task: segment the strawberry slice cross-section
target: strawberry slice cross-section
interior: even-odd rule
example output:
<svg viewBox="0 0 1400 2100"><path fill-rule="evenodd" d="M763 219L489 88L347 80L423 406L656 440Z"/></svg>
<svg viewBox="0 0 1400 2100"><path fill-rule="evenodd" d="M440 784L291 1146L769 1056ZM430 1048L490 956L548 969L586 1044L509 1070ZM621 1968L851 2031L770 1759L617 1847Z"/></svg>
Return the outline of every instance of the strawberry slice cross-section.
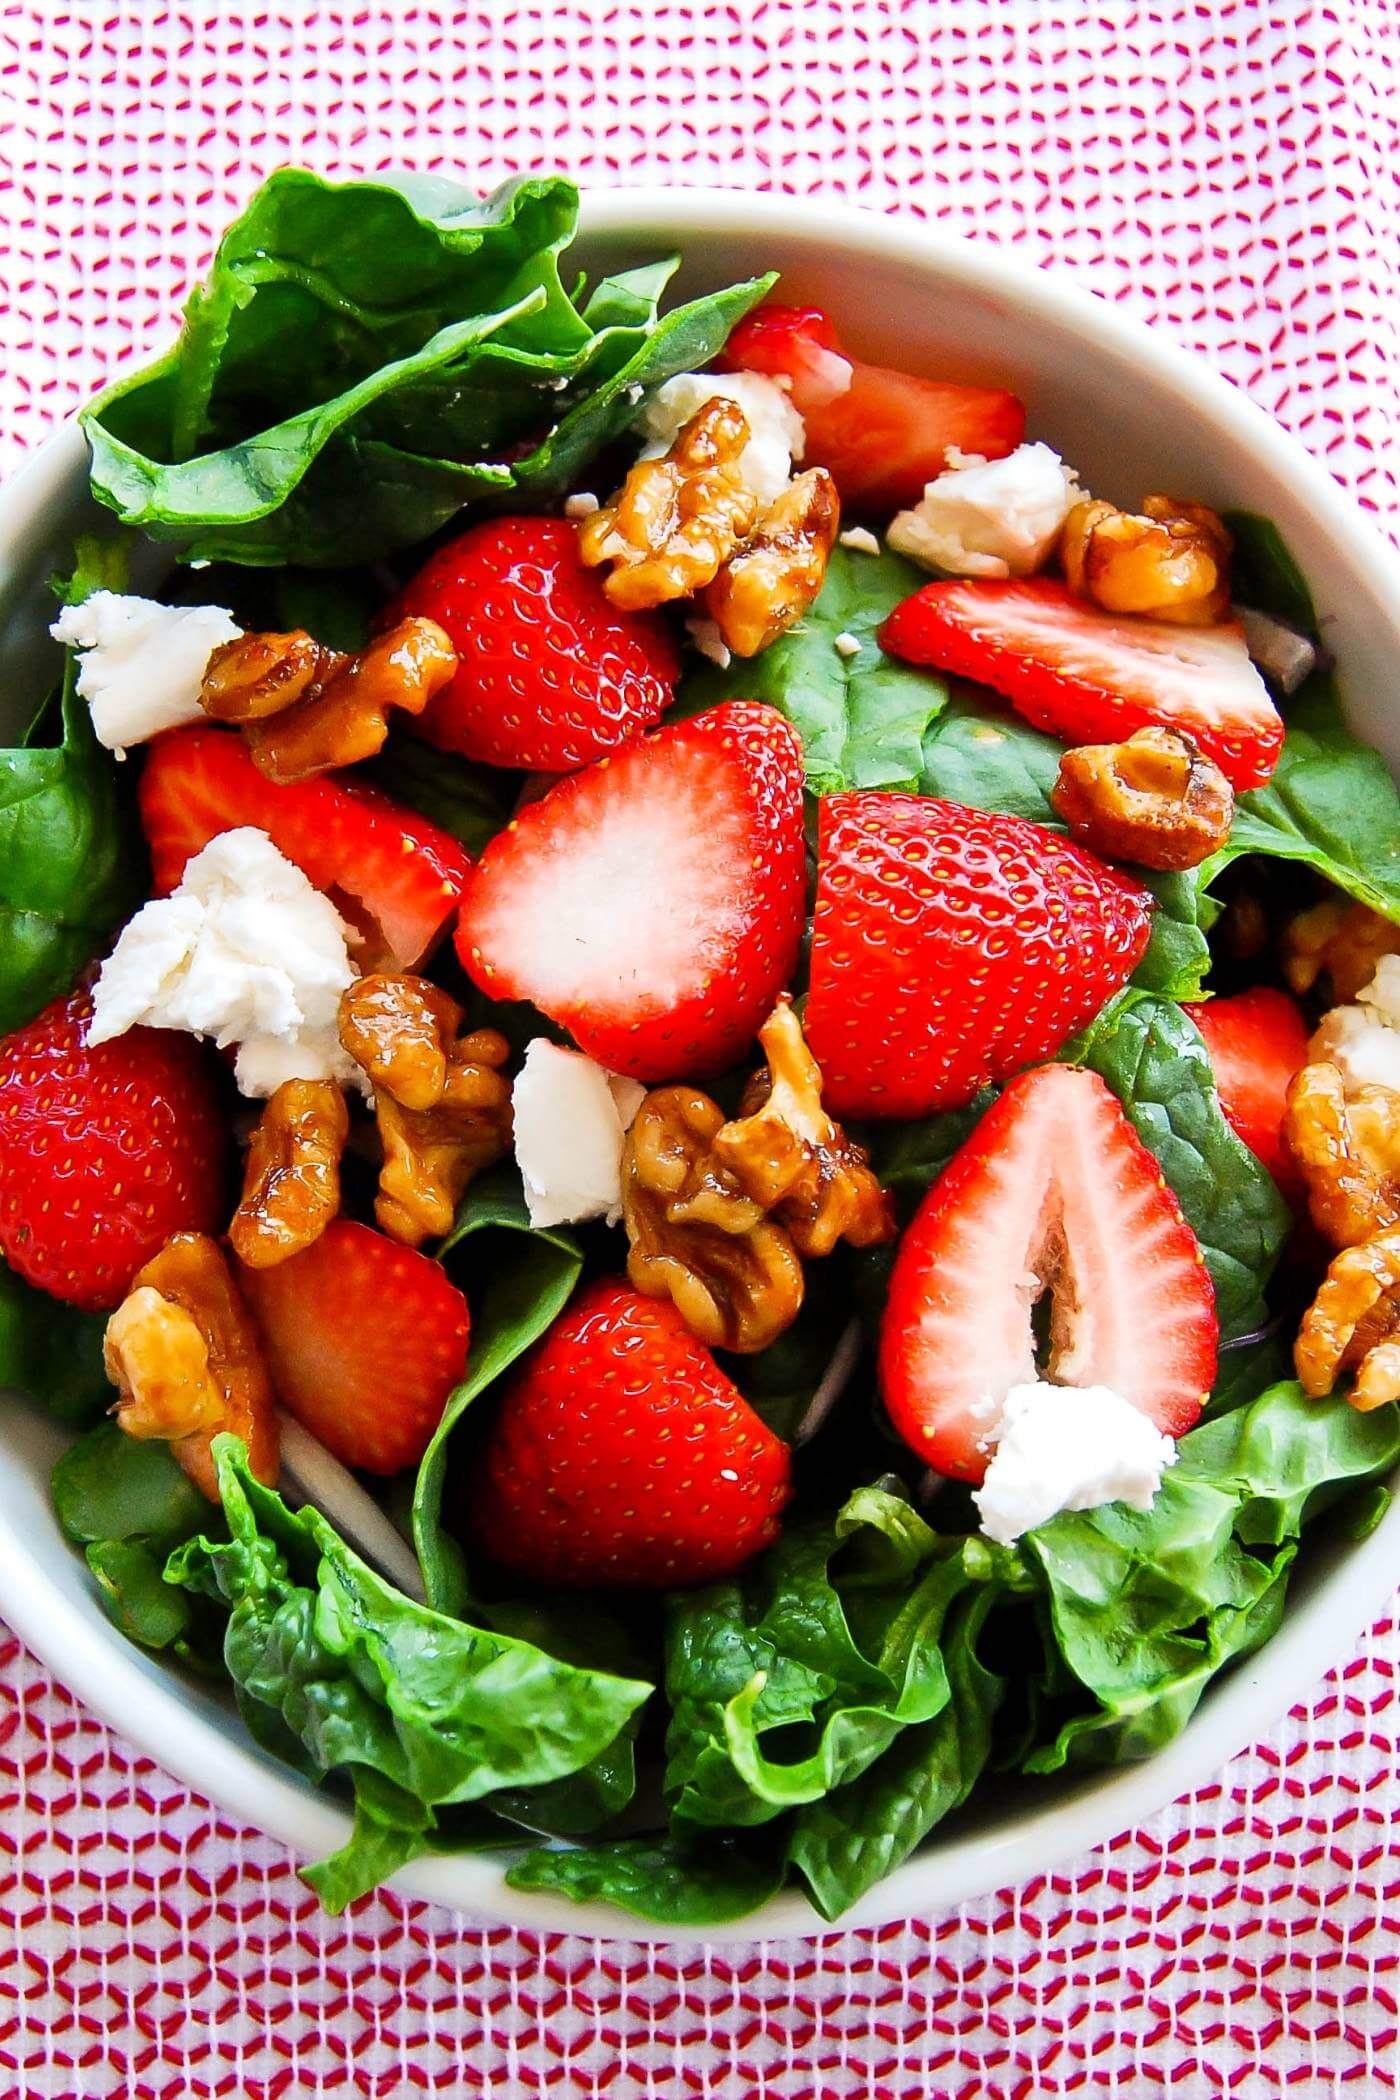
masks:
<svg viewBox="0 0 1400 2100"><path fill-rule="evenodd" d="M892 1422L911 1447L939 1472L976 1484L983 1480L1007 1392L1042 1377L1061 1386L1108 1388L1149 1416L1162 1432L1178 1438L1196 1422L1214 1379L1218 1333L1213 1288L1198 1244L1160 1170L1101 1077L1082 1068L1046 1065L1013 1079L930 1190L903 1239L893 1273L880 1344L880 1381ZM1049 1363L1037 1370L1033 1308L1046 1289L1051 1297Z"/></svg>

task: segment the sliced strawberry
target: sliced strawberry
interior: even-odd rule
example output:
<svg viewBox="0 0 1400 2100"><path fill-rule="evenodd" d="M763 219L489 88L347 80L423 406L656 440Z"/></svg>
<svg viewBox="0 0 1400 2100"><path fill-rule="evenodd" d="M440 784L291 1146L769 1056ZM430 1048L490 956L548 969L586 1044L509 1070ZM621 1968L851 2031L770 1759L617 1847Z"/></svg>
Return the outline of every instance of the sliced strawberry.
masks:
<svg viewBox="0 0 1400 2100"><path fill-rule="evenodd" d="M331 774L288 785L271 784L255 767L240 736L228 730L197 726L171 732L150 746L138 797L158 895L175 889L189 859L216 835L245 825L259 829L323 891L402 968L419 961L447 927L471 865L459 842L424 818L374 790Z"/></svg>
<svg viewBox="0 0 1400 2100"><path fill-rule="evenodd" d="M881 646L898 657L976 680L1003 695L1027 720L1075 745L1122 740L1146 725L1184 730L1240 790L1260 786L1270 778L1283 741L1283 724L1252 661L1239 622L1198 628L1103 612L1052 579L1020 581L956 580L930 583L896 608L880 631Z"/></svg>
<svg viewBox="0 0 1400 2100"><path fill-rule="evenodd" d="M669 626L655 614L620 612L607 601L599 572L586 570L579 557L577 527L565 518L521 517L481 523L439 549L404 589L385 618L424 615L446 630L459 656L456 676L430 702L415 731L435 744L493 764L556 772L569 770L615 749L657 722L674 695L680 652Z"/></svg>
<svg viewBox="0 0 1400 2100"><path fill-rule="evenodd" d="M1023 440L1026 414L1020 399L1005 390L932 380L845 357L830 321L821 309L763 306L738 324L719 362L727 369L752 371L787 380L792 401L804 418L806 437L803 463L826 466L834 476L844 507L881 515L919 502L926 484L943 470L950 447L991 460L1012 452Z"/></svg>
<svg viewBox="0 0 1400 2100"><path fill-rule="evenodd" d="M938 1471L976 1484L983 1478L1007 1390L1040 1377L1061 1385L1107 1387L1145 1413L1167 1434L1179 1437L1195 1423L1214 1380L1218 1335L1213 1288L1197 1242L1160 1170L1101 1077L1083 1069L1049 1065L1013 1079L930 1190L902 1242L893 1272L880 1343L880 1381L892 1423L913 1449ZM1051 1294L1050 1353L1045 1373L1037 1371L1032 1307L1046 1288Z"/></svg>
<svg viewBox="0 0 1400 2100"><path fill-rule="evenodd" d="M465 896L456 937L463 966L496 999L527 999L570 1031L581 1048L614 1071L651 1081L712 1073L738 1060L794 970L803 926L802 747L789 725L772 708L735 701L663 729L568 778L530 805L486 849Z"/></svg>
<svg viewBox="0 0 1400 2100"><path fill-rule="evenodd" d="M1240 1140L1250 1149L1289 1196L1302 1194L1299 1172L1283 1141L1281 1129L1289 1083L1308 1060L1310 1028L1298 1004L1282 990L1260 986L1224 999L1216 999L1185 1008L1205 1039L1223 1111Z"/></svg>
<svg viewBox="0 0 1400 2100"><path fill-rule="evenodd" d="M1040 824L938 800L881 792L828 796L820 807L819 873L805 1026L808 1042L823 1071L827 1105L836 1116L912 1117L964 1103L984 1084L1052 1054L1126 982L1148 943L1152 898L1134 879Z"/></svg>
<svg viewBox="0 0 1400 2100"><path fill-rule="evenodd" d="M766 1427L669 1302L645 1298L614 1278L602 1278L578 1295L509 1385L493 1426L469 1514L471 1536L501 1563L538 1582L663 1588L727 1575L776 1538L790 1490L789 1450Z"/></svg>
<svg viewBox="0 0 1400 2100"><path fill-rule="evenodd" d="M207 1052L186 1035L139 1027L114 1040L89 1047L84 1038L93 1013L89 992L81 987L0 1042L0 1251L21 1277L61 1299L93 1311L113 1306L124 1296L136 1271L176 1232L216 1232L224 1214L229 1151L226 1126Z"/></svg>
<svg viewBox="0 0 1400 2100"><path fill-rule="evenodd" d="M389 1476L419 1463L450 1394L465 1372L469 1331L468 1302L435 1261L356 1222L339 1218L304 1250L268 1269L238 1265L238 1281L262 1332L274 1387L283 1406L346 1465Z"/></svg>

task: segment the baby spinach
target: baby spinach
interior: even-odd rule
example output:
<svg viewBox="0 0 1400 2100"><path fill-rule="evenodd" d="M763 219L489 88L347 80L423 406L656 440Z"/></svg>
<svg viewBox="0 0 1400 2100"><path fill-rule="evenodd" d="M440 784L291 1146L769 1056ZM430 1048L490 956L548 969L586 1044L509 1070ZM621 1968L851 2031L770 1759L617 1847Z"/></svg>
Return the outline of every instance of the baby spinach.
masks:
<svg viewBox="0 0 1400 2100"><path fill-rule="evenodd" d="M508 1886L564 1895L579 1903L603 1900L652 1923L700 1928L729 1922L758 1908L782 1887L786 1869L781 1845L720 1838L708 1831L699 1837L667 1835L623 1838L578 1849L536 1849L507 1869Z"/></svg>
<svg viewBox="0 0 1400 2100"><path fill-rule="evenodd" d="M103 1364L104 1315L81 1312L28 1285L8 1267L0 1263L0 1385L24 1392L57 1422L74 1429L86 1427L99 1419L114 1398Z"/></svg>
<svg viewBox="0 0 1400 2100"><path fill-rule="evenodd" d="M1300 632L1315 638L1318 632L1316 611L1310 590L1275 523L1266 517L1245 511L1229 511L1221 514L1236 543L1232 567L1233 594L1240 602L1265 613Z"/></svg>
<svg viewBox="0 0 1400 2100"><path fill-rule="evenodd" d="M71 1446L56 1463L51 1484L55 1511L65 1536L82 1548L108 1614L127 1637L149 1648L170 1649L184 1660L199 1660L209 1652L207 1614L197 1602L163 1580L163 1569L170 1552L198 1532L216 1527L218 1515L185 1475L163 1442L137 1441L107 1421Z"/></svg>

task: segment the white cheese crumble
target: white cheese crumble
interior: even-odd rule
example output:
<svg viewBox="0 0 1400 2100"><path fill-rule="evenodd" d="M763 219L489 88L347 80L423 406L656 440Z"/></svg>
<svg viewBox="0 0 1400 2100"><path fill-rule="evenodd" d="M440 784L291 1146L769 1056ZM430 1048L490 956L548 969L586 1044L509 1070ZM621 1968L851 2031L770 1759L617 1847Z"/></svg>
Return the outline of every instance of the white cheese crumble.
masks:
<svg viewBox="0 0 1400 2100"><path fill-rule="evenodd" d="M572 520L581 520L595 514L600 507L600 500L596 494L586 491L581 491L569 495L564 504L564 515Z"/></svg>
<svg viewBox="0 0 1400 2100"><path fill-rule="evenodd" d="M1400 955L1381 956L1372 980L1357 994L1357 1003L1336 1007L1325 1015L1309 1045L1309 1059L1330 1061L1340 1070L1348 1093L1373 1084L1400 1091Z"/></svg>
<svg viewBox="0 0 1400 2100"><path fill-rule="evenodd" d="M614 1224L621 1212L621 1167L624 1137L647 1091L639 1082L609 1072L582 1053L561 1048L543 1037L531 1040L512 1093L515 1150L531 1224L537 1228L603 1217Z"/></svg>
<svg viewBox="0 0 1400 2100"><path fill-rule="evenodd" d="M94 988L89 1043L107 1041L138 1025L163 1027L211 1038L221 1047L236 1044L235 1079L244 1095L263 1099L290 1077L364 1083L361 1071L341 1048L336 1025L340 996L357 975L349 954L350 931L329 901L262 831L246 827L219 834L191 859L174 893L147 903L125 927Z"/></svg>
<svg viewBox="0 0 1400 2100"><path fill-rule="evenodd" d="M143 597L99 590L80 604L64 608L49 631L57 641L80 652L76 691L88 703L96 735L102 744L118 753L167 729L201 718L198 693L212 651L242 633L225 608L214 606L171 607Z"/></svg>
<svg viewBox="0 0 1400 2100"><path fill-rule="evenodd" d="M732 654L723 637L717 622L710 618L697 616L689 619L685 623L688 636L698 653L722 669L728 668L732 660Z"/></svg>
<svg viewBox="0 0 1400 2100"><path fill-rule="evenodd" d="M985 1536L1006 1545L1063 1511L1081 1511L1120 1501L1137 1510L1149 1509L1158 1491L1164 1470L1175 1461L1176 1445L1144 1414L1107 1387L1075 1388L1037 1382L1011 1387L1001 1412L993 1454L982 1486L973 1493Z"/></svg>
<svg viewBox="0 0 1400 2100"><path fill-rule="evenodd" d="M719 396L739 402L751 433L738 462L741 477L766 508L788 486L794 462L802 458L805 442L804 423L781 384L761 374L739 372L718 374L681 373L666 381L649 396L639 422L646 439L640 457L653 458L666 452L684 424L704 405Z"/></svg>
<svg viewBox="0 0 1400 2100"><path fill-rule="evenodd" d="M927 484L918 506L898 513L888 529L889 544L923 566L957 575L1001 578L1033 574L1047 559L1070 511L1083 495L1072 471L1048 445L1032 442L993 462L949 448L945 471Z"/></svg>
<svg viewBox="0 0 1400 2100"><path fill-rule="evenodd" d="M873 555L879 555L881 551L880 541L868 527L856 526L841 531L838 536L840 545L848 549L867 553Z"/></svg>
<svg viewBox="0 0 1400 2100"><path fill-rule="evenodd" d="M862 646L860 639L849 631L843 631L834 636L833 645L839 655L844 659L850 659L859 654Z"/></svg>

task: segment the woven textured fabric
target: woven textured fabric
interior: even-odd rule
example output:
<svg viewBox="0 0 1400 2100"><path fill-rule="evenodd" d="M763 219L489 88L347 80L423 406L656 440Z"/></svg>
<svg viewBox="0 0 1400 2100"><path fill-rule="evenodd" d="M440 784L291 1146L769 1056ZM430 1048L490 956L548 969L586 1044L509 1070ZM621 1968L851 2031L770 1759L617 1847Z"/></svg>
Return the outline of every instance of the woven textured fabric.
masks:
<svg viewBox="0 0 1400 2100"><path fill-rule="evenodd" d="M467 0L456 8L118 1L71 7L0 0L0 466L7 470L110 369L166 337L187 281L260 174L290 158L333 172L434 165L486 184L523 169L561 165L594 182L720 183L842 195L998 241L1097 288L1206 354L1286 423L1400 536L1400 5L1097 0L553 0ZM0 1648L0 2094L104 2100L486 2092L715 2100L1007 2095L1391 2092L1397 2063L1399 1629L1387 1619L1291 1718L1208 1787L1062 1874L969 1906L949 1919L708 1954L481 1928L419 1903L372 1897L339 1923L322 1917L279 1845L231 1823L91 1719L15 1644Z"/></svg>

